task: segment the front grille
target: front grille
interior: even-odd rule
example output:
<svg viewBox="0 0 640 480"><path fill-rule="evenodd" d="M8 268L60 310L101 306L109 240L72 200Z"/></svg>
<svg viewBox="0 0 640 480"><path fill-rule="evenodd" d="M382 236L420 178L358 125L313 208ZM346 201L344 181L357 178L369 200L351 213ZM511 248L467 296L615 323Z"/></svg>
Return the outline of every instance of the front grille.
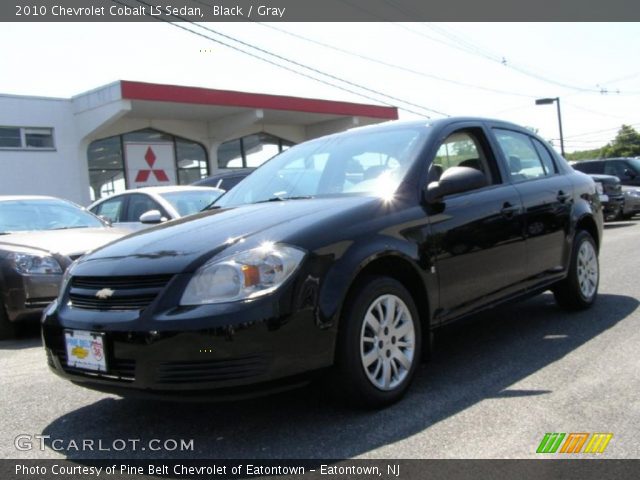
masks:
<svg viewBox="0 0 640 480"><path fill-rule="evenodd" d="M610 196L617 196L622 194L622 189L620 184L604 184L604 193Z"/></svg>
<svg viewBox="0 0 640 480"><path fill-rule="evenodd" d="M267 371L268 364L265 355L253 355L232 359L197 361L169 362L160 364L157 373L157 382L164 384L197 383L233 380L262 375Z"/></svg>
<svg viewBox="0 0 640 480"><path fill-rule="evenodd" d="M158 275L154 276L122 277L90 277L78 276L72 278L69 293L69 300L72 307L78 309L107 311L112 310L141 310L145 308L152 302L171 279L171 275Z"/></svg>

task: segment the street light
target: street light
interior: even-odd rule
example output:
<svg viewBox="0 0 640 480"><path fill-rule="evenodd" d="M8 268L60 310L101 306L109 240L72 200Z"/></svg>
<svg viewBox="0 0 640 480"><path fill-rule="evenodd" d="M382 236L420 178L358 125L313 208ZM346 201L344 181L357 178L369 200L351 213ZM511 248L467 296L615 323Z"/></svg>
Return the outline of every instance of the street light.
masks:
<svg viewBox="0 0 640 480"><path fill-rule="evenodd" d="M536 99L535 102L536 105L544 105L551 104L555 102L557 106L557 111L559 126L560 139L561 153L564 157L565 154L564 147L563 133L560 104L560 100L559 96L554 98L548 98Z"/></svg>

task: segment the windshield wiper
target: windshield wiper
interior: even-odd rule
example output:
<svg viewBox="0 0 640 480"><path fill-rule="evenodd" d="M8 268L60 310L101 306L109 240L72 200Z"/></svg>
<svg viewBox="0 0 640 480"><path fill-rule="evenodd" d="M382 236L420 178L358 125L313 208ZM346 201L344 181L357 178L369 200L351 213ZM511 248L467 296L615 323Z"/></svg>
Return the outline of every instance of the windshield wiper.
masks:
<svg viewBox="0 0 640 480"><path fill-rule="evenodd" d="M278 201L297 200L311 199L315 197L311 196L292 196L288 197L284 196L275 196L268 199L255 202L253 203L259 203L274 202Z"/></svg>
<svg viewBox="0 0 640 480"><path fill-rule="evenodd" d="M214 205L217 200L217 199L199 211L202 212L209 210L213 210L222 208L222 207L218 205Z"/></svg>

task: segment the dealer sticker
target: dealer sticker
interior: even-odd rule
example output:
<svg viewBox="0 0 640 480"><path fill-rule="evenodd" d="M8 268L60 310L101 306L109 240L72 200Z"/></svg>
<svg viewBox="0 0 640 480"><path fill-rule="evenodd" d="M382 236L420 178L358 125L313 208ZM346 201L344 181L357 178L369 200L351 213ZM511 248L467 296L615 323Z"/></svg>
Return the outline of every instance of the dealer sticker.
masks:
<svg viewBox="0 0 640 480"><path fill-rule="evenodd" d="M104 345L104 338L103 334L94 332L74 330L67 330L65 333L65 340L67 356L67 365L70 367L89 370L105 372L107 371L105 350Z"/></svg>

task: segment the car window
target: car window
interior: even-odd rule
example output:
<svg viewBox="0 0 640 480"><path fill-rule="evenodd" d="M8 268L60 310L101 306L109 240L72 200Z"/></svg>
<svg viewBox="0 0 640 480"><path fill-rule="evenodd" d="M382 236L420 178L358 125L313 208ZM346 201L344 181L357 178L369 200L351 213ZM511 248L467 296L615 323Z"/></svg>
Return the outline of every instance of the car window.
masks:
<svg viewBox="0 0 640 480"><path fill-rule="evenodd" d="M547 170L537 152L530 136L515 131L500 129L494 129L495 134L501 149L507 162L507 166L511 180L517 182L540 178L555 173Z"/></svg>
<svg viewBox="0 0 640 480"><path fill-rule="evenodd" d="M106 200L90 210L93 212L93 213L106 219L114 223L124 221L121 220L123 213L123 209L125 201L125 197L120 196L110 199Z"/></svg>
<svg viewBox="0 0 640 480"><path fill-rule="evenodd" d="M430 167L428 182L437 181L444 172L450 168L460 166L474 168L484 173L489 183L493 183L493 176L490 169L487 156L477 134L467 130L454 132L450 135L442 142Z"/></svg>
<svg viewBox="0 0 640 480"><path fill-rule="evenodd" d="M129 197L129 203L125 219L120 221L129 222L139 222L140 216L150 210L159 210L163 216L168 216L167 215L163 208L154 200L149 196L145 194L131 194Z"/></svg>
<svg viewBox="0 0 640 480"><path fill-rule="evenodd" d="M204 189L202 190L183 190L171 192L160 193L160 196L169 202L181 216L187 216L201 211L206 207L212 204L224 191L217 189Z"/></svg>
<svg viewBox="0 0 640 480"><path fill-rule="evenodd" d="M0 234L12 232L46 230L98 227L105 226L98 218L70 202L56 199L17 199L17 200L0 201Z"/></svg>
<svg viewBox="0 0 640 480"><path fill-rule="evenodd" d="M633 166L626 162L617 160L615 161L606 161L604 171L605 174L619 177L621 179L628 179L633 176L629 174L637 174Z"/></svg>
<svg viewBox="0 0 640 480"><path fill-rule="evenodd" d="M558 172L557 167L553 158L547 147L542 144L539 140L533 138L531 139L538 154L543 164L545 171L546 175L552 175Z"/></svg>
<svg viewBox="0 0 640 480"><path fill-rule="evenodd" d="M602 164L599 162L582 162L578 161L573 167L575 169L584 173L593 174L597 174L602 173Z"/></svg>

